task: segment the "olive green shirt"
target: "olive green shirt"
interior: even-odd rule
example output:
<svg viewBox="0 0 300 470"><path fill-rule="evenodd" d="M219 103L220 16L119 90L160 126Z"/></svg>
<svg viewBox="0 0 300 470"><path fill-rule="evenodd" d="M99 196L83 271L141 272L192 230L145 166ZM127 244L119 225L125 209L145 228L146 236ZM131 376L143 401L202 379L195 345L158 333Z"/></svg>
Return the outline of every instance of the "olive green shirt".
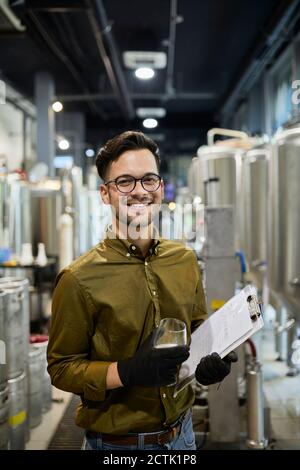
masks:
<svg viewBox="0 0 300 470"><path fill-rule="evenodd" d="M132 356L162 318L173 317L183 320L187 326L188 336L206 317L206 305L199 268L193 251L176 242L159 239L154 241L147 257L143 258L139 248L125 240L107 238L76 260L58 275L52 303L52 315L48 351L48 369L53 383L57 388L81 395L81 402L77 411L76 424L86 429L109 434L124 434L130 432L148 432L160 430L172 423L194 403L194 393L190 385L173 398L173 387L122 387L106 391L106 374L110 363Z"/></svg>

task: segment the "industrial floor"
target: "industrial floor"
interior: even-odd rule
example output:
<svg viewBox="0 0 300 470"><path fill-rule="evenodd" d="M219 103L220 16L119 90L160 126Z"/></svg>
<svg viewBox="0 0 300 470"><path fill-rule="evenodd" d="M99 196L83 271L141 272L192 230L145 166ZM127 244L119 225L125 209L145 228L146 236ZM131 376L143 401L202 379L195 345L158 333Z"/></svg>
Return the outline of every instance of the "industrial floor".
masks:
<svg viewBox="0 0 300 470"><path fill-rule="evenodd" d="M264 393L271 411L271 441L269 445L270 449L300 450L300 375L293 377L285 376L288 369L284 362L278 361L274 346L274 332L271 323L266 322L266 328L262 333L262 348L264 383ZM83 431L75 426L74 421L75 408L78 402L78 398L54 388L53 393L54 402L51 410L43 415L43 421L39 426L31 430L31 437L25 449L31 450L54 449L80 449Z"/></svg>
<svg viewBox="0 0 300 470"><path fill-rule="evenodd" d="M264 332L263 351L264 363L263 361L264 384L264 392L271 409L271 424L274 441L274 449L287 449L300 450L300 376L299 374L294 377L287 377L288 368L285 362L275 360L278 356L274 350L274 342L271 340L275 337L273 331L269 330Z"/></svg>

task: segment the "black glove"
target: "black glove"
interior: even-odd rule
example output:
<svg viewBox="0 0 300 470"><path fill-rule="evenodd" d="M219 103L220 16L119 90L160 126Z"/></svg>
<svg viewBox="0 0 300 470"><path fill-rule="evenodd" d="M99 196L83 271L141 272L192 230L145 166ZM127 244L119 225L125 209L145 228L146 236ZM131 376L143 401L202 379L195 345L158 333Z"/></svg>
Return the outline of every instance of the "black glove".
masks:
<svg viewBox="0 0 300 470"><path fill-rule="evenodd" d="M179 346L167 348L154 348L154 341L157 329L152 332L142 345L131 358L119 360L117 364L118 371L122 384L127 387L129 386L158 387L164 386L175 382L177 371L177 366L186 360L189 356L188 346Z"/></svg>
<svg viewBox="0 0 300 470"><path fill-rule="evenodd" d="M200 384L205 385L209 385L220 382L230 373L231 367L231 362L237 362L238 358L237 354L233 351L226 355L222 360L218 353L215 352L209 355L203 357L197 367L195 374L196 379Z"/></svg>

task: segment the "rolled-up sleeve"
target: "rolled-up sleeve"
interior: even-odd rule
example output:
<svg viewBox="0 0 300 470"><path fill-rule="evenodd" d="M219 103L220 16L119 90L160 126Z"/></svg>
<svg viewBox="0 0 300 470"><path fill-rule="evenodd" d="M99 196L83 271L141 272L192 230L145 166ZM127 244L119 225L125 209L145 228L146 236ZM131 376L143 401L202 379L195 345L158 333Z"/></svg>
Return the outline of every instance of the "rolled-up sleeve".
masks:
<svg viewBox="0 0 300 470"><path fill-rule="evenodd" d="M48 370L53 385L60 389L80 395L85 399L93 401L104 401L106 393L106 380L107 370L110 362L94 361L89 360L91 339L94 333L94 322L95 308L91 300L70 270L64 270L58 275L52 301L52 314L47 355L48 359Z"/></svg>

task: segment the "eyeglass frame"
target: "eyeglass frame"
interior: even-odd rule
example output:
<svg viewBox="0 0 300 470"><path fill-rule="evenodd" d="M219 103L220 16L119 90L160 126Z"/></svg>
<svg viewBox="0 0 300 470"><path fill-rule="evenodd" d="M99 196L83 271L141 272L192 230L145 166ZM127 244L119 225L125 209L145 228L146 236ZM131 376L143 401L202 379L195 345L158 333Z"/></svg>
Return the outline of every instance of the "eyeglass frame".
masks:
<svg viewBox="0 0 300 470"><path fill-rule="evenodd" d="M157 191L160 187L163 180L161 176L156 174L157 173L147 173L140 178L135 178L134 176L125 174L119 176L113 180L110 180L106 182L104 182L104 185L108 185L110 183L115 183L117 189L120 193L125 194L130 194L135 189L136 185L137 182L140 181L143 189L146 191L151 193ZM129 177L128 176L134 179L134 184L133 188L129 191L121 191L118 186L117 181L118 179L122 177L127 177L125 176ZM158 187L154 190L150 191L143 186L143 178L144 178L151 175L153 175L159 178L159 182Z"/></svg>

